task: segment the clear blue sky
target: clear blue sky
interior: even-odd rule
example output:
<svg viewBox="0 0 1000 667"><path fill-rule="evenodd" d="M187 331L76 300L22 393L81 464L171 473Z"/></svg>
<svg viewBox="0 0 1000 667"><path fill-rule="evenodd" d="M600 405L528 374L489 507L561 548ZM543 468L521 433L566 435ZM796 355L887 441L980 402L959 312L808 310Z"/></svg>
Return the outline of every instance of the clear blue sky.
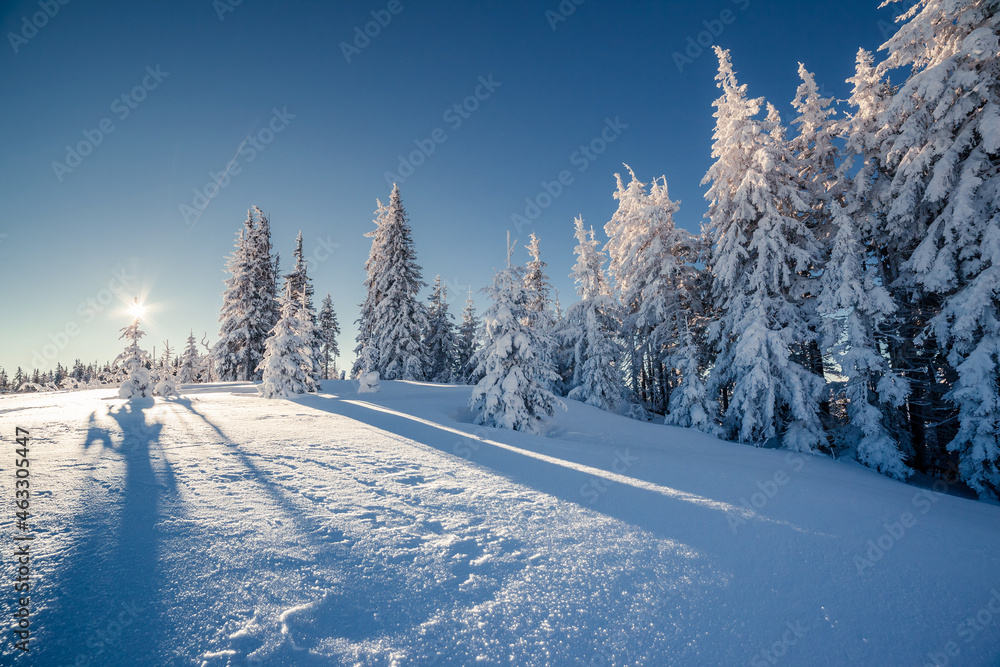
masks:
<svg viewBox="0 0 1000 667"><path fill-rule="evenodd" d="M515 261L523 262L529 232L536 232L564 306L572 301L572 219L579 213L600 232L616 208L613 174L627 161L644 182L665 173L672 197L682 201L677 223L697 230L706 208L700 181L709 166L716 62L709 48L679 69L674 57L713 28L712 41L730 49L740 79L790 117L799 60L815 72L826 94L845 98L857 48L881 45L896 8L879 9L877 0L640 2L584 1L562 18L559 0L274 2L247 0L139 2L33 0L3 2L0 56L3 215L0 219L0 367L30 367L37 352L47 368L83 360L110 360L121 350L117 331L127 320L114 292L140 295L155 309L145 323L147 347L181 346L190 328L215 340L225 258L251 204L270 214L275 245L288 270L295 236L302 229L307 254L317 258L312 273L318 299L331 292L343 327L341 349L351 358L374 202L388 197L387 171L399 173L399 155L434 148L400 184L426 281L440 273L454 290L457 316L469 284L477 292L503 262L506 231L520 242ZM566 169L573 181L528 225L516 230L510 219ZM601 154L577 153L604 132L608 118L622 122ZM229 177L199 214L194 188L213 192L212 177L229 166ZM386 26L367 25L376 36L352 44L376 13ZM479 93L460 114L452 108ZM90 154L67 157L67 145Z"/></svg>

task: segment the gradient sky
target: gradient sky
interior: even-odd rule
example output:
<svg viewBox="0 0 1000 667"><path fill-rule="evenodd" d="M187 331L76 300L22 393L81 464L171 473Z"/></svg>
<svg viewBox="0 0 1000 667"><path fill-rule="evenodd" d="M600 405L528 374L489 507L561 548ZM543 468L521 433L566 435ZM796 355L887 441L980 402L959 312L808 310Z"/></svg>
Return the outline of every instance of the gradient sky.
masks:
<svg viewBox="0 0 1000 667"><path fill-rule="evenodd" d="M572 302L573 217L580 214L601 233L615 209L614 176L627 162L644 182L665 173L672 197L681 201L677 224L696 231L707 208L700 180L709 168L716 62L708 48L679 69L674 59L710 28L713 41L731 50L739 79L791 120L799 60L814 72L826 95L846 98L857 47L875 49L883 42L898 8L878 9L878 1L715 0L694 2L561 2L574 12L562 17L559 1L433 2L426 0L298 2L243 0L99 1L9 1L2 3L0 61L3 215L0 219L0 365L8 369L113 359L122 348L118 330L127 320L121 298L139 294L153 310L144 322L146 348L181 347L190 329L216 340L225 258L251 204L270 214L273 238L287 271L296 234L302 230L318 300L330 291L342 325L341 351L351 360L375 198L388 199L387 171L399 173L400 157L433 144L434 150L400 185L426 281L441 273L453 292L453 312L458 316L469 285L477 292L503 263L506 231L519 241L515 262L524 263L529 232L537 232L550 275L564 306ZM531 224L516 230L511 219L565 169L573 179ZM601 136L609 119L625 125L593 160L577 151ZM387 21L361 50L343 51L374 17ZM201 213L194 189L213 192L212 175L232 170ZM478 91L481 98L463 117L452 109ZM78 163L66 150L83 142L85 155Z"/></svg>

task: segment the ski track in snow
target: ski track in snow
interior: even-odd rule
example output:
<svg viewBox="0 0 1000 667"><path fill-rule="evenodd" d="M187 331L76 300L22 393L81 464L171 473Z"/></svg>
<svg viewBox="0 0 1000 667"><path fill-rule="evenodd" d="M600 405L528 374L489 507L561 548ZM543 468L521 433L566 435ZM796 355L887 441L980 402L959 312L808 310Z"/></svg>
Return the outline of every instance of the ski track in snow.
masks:
<svg viewBox="0 0 1000 667"><path fill-rule="evenodd" d="M17 425L30 429L35 542L32 664L328 665L918 664L953 640L962 650L950 665L995 664L1000 658L1000 615L967 643L956 631L962 620L984 608L1000 584L1000 507L928 492L889 480L851 463L734 445L686 430L629 421L571 401L544 437L473 427L466 407L470 388L385 382L382 393L357 396L353 382L325 382L323 394L289 401L258 399L247 384L193 385L181 399L124 403L107 390L0 398L0 432L6 441ZM917 518L880 558L859 572L856 558L906 511ZM757 510L743 504L779 471L788 476ZM0 459L0 488L12 497L10 456ZM4 557L0 574L5 587L15 576L11 558ZM0 533L11 539L13 510L0 517ZM4 663L13 656L12 642L3 642Z"/></svg>

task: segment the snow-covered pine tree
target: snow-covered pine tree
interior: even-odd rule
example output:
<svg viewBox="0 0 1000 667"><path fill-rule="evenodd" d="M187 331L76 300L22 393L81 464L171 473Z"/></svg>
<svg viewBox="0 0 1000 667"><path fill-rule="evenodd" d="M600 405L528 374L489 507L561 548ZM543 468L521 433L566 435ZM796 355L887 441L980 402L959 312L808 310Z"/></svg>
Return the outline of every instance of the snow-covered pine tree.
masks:
<svg viewBox="0 0 1000 667"><path fill-rule="evenodd" d="M124 375L124 380L119 389L119 397L125 399L149 397L153 395L153 391L150 374L147 368L151 363L148 353L139 346L139 340L146 334L141 330L138 318L135 318L130 325L122 328L122 333L119 339L126 339L128 343L123 352L113 362L113 367Z"/></svg>
<svg viewBox="0 0 1000 667"><path fill-rule="evenodd" d="M358 377L361 372L370 372L371 369L365 370L362 358L362 352L367 346L374 345L373 340L374 333L372 329L375 319L376 308L381 296L378 291L377 273L381 267L380 258L384 253L385 239L384 241L385 219L389 208L378 199L373 221L375 229L365 233L365 237L372 238L369 256L365 264L366 278L364 283L366 290L365 300L360 306L360 315L356 321L358 328L356 339L357 344L354 350L355 360L351 373L352 377Z"/></svg>
<svg viewBox="0 0 1000 667"><path fill-rule="evenodd" d="M249 334L250 360L251 368L256 368L263 356L265 342L277 320L277 308L275 304L278 276L274 271L276 267L276 260L273 254L269 218L255 205L252 210L255 223L248 233L248 261L253 289L249 301L251 308L248 314L250 325ZM261 371L255 371L252 379L261 379Z"/></svg>
<svg viewBox="0 0 1000 667"><path fill-rule="evenodd" d="M523 268L510 266L510 248L507 268L496 274L492 286L483 290L493 300L483 317L483 347L474 354L475 372L481 378L472 390L469 407L476 413L476 423L487 426L533 432L540 432L545 419L552 416L556 407L566 407L548 388L555 378L550 366L540 353L540 341L534 329L528 324L530 320L528 308L529 296L525 288Z"/></svg>
<svg viewBox="0 0 1000 667"><path fill-rule="evenodd" d="M158 396L167 397L177 396L176 383L174 376L174 369L171 360L173 358L174 350L169 344L169 339L164 342L164 350L161 356L160 363L155 372L154 379L153 393Z"/></svg>
<svg viewBox="0 0 1000 667"><path fill-rule="evenodd" d="M676 376L672 361L681 328L681 318L685 308L681 286L694 270L692 262L696 247L695 240L687 231L674 227L673 215L678 209L678 202L670 201L665 176L653 181L648 191L645 184L638 180L630 168L625 164L632 179L627 187L616 173L617 190L614 194L620 205L604 229L609 238L605 248L610 259L609 268L622 306L620 335L625 347L624 365L630 387L641 402L655 412L665 413Z"/></svg>
<svg viewBox="0 0 1000 667"><path fill-rule="evenodd" d="M285 276L289 291L299 299L302 310L307 314L310 321L313 339L311 343L313 351L309 358L316 362L311 372L314 382L319 382L323 377L323 370L319 361L322 357L323 340L317 322L317 315L313 301L314 293L314 287L307 271L308 265L304 256L302 231L297 234L295 249L293 253L294 263L292 272Z"/></svg>
<svg viewBox="0 0 1000 667"><path fill-rule="evenodd" d="M837 173L838 152L834 143L840 125L834 117L835 111L831 106L833 98L822 98L814 76L799 62L798 73L802 81L797 90L792 106L798 114L790 123L798 128L798 132L787 144L795 158L803 199L809 208L799 215L817 241L820 253L816 263L800 273L795 291L802 296L800 306L807 320L810 333L808 338L796 351L796 359L819 377L825 374L823 354L819 344L824 321L817 311L817 296L820 291L821 272L829 257L830 243L834 231L831 227L831 213L834 203L842 199L842 182ZM828 412L827 402L823 401L824 411Z"/></svg>
<svg viewBox="0 0 1000 667"><path fill-rule="evenodd" d="M178 381L182 383L194 383L199 381L200 359L200 355L192 329L187 339L185 348L181 356L181 366L178 375Z"/></svg>
<svg viewBox="0 0 1000 667"><path fill-rule="evenodd" d="M213 350L219 380L258 380L260 376L255 370L259 365L267 335L274 324L274 293L275 277L273 273L275 266L271 251L269 222L257 206L249 210L247 219L237 236L236 247L228 261L226 269L230 275L225 281L226 289L223 294L223 304L220 314L220 338Z"/></svg>
<svg viewBox="0 0 1000 667"><path fill-rule="evenodd" d="M213 347L212 354L219 379L225 381L249 378L248 361L248 338L247 303L251 286L251 281L246 250L246 228L237 231L235 247L227 262L226 270L230 275L225 281L226 288L223 294L223 303L220 314L220 338ZM248 217L247 227L252 224L251 213Z"/></svg>
<svg viewBox="0 0 1000 667"><path fill-rule="evenodd" d="M898 480L904 478L912 472L905 464L900 425L894 421L909 392L908 382L891 368L887 354L890 347L885 331L897 309L882 272L885 249L875 217L873 190L884 177L878 165L875 135L879 128L879 117L886 107L885 89L873 67L871 55L862 49L857 55L855 76L847 81L854 84L850 101L855 113L839 123L839 132L845 139L842 163L837 166L824 203L833 235L830 256L823 274L817 312L825 318L823 347L832 350L839 361L842 375L846 377L844 388L849 423L857 431L856 456L860 462ZM857 175L852 181L848 174L856 167Z"/></svg>
<svg viewBox="0 0 1000 667"><path fill-rule="evenodd" d="M366 340L360 336L364 334L374 339L378 354L378 371L382 379L395 380L423 380L430 364L426 349L422 340L422 333L427 330L427 309L417 297L420 290L425 284L421 279L421 268L417 265L411 230L401 200L398 186L394 185L387 208L377 221L378 227L374 236L372 254L369 259L369 294L374 296L371 313L366 313L363 306L362 317L368 317L359 327L359 342Z"/></svg>
<svg viewBox="0 0 1000 667"><path fill-rule="evenodd" d="M947 448L958 456L962 479L981 494L1000 498L1000 200L1000 65L1000 4L995 0L923 0L908 8L899 19L906 22L883 47L889 54L879 69L881 74L903 67L911 67L911 75L894 96L885 113L885 162L892 176L887 226L890 231L908 229L917 245L904 265L902 280L913 286L919 296L941 306L915 342L942 348L955 378L947 397L958 407L958 429Z"/></svg>
<svg viewBox="0 0 1000 667"><path fill-rule="evenodd" d="M304 294L296 295L291 292L291 281L287 280L280 301L280 317L266 342L265 353L260 365L263 379L257 390L265 398L289 398L316 390L316 384L312 376L315 363L312 357L313 328L304 305L306 299Z"/></svg>
<svg viewBox="0 0 1000 667"><path fill-rule="evenodd" d="M474 378L472 363L473 357L477 349L478 333L481 325L479 319L476 315L474 305L471 287L469 288L466 305L462 313L462 320L459 326L455 347L455 373L456 381L466 384L474 383L480 378Z"/></svg>
<svg viewBox="0 0 1000 667"><path fill-rule="evenodd" d="M861 433L855 450L858 461L898 480L907 477L911 471L904 463L900 446L888 425L887 410L904 403L909 388L905 380L892 372L876 340L877 329L895 312L895 306L887 290L877 280L874 272L868 265L865 250L858 237L852 217L840 203L832 202L832 217L837 229L829 264L824 273L819 312L828 318L827 335L828 343L839 355L842 372L847 378L844 390L850 424Z"/></svg>
<svg viewBox="0 0 1000 667"><path fill-rule="evenodd" d="M438 274L435 278L428 308L428 327L424 340L429 355L430 363L427 378L430 382L449 383L456 381L454 375L456 338L454 328L453 317L449 311L447 300L447 289Z"/></svg>
<svg viewBox="0 0 1000 667"><path fill-rule="evenodd" d="M556 373L556 359L555 318L552 310L550 296L552 289L548 276L545 272L546 263L540 259L540 242L535 234L531 232L529 244L525 246L529 253L530 259L525 267L524 278L527 297L527 314L530 326L534 328L539 340L539 354L556 374L550 389L559 392L561 379Z"/></svg>
<svg viewBox="0 0 1000 667"><path fill-rule="evenodd" d="M320 356L323 369L323 379L338 379L330 376L331 361L336 369L336 359L339 355L339 349L337 339L340 334L340 329L337 317L330 294L327 293L322 303L318 321L318 333L321 341Z"/></svg>
<svg viewBox="0 0 1000 667"><path fill-rule="evenodd" d="M599 249L593 228L585 230L582 215L574 219L574 231L577 244L574 251L577 259L570 276L574 279L580 301L570 307L566 314L562 338L567 347L572 344L572 375L568 389L568 397L609 411L618 412L626 398L620 371L622 349L616 339L618 324L618 306L604 277L602 265L606 256Z"/></svg>
<svg viewBox="0 0 1000 667"><path fill-rule="evenodd" d="M795 160L788 149L777 113L769 104L766 120L757 119L763 100L746 98L746 86L738 84L727 51L715 48L719 60L718 85L724 93L715 103L717 120L712 155L716 160L702 181L709 184L709 231L714 244L709 266L713 274L713 308L719 318L712 326L712 339L717 351L709 386L723 397L723 426L725 436L758 445L780 435L785 448L809 452L826 440L818 415L825 380L792 359L792 348L807 343L811 332L801 307L801 295L794 292L798 275L816 262L818 251L813 235L800 216L809 209L799 184Z"/></svg>
<svg viewBox="0 0 1000 667"><path fill-rule="evenodd" d="M681 375L680 382L673 388L669 400L669 407L664 424L694 428L710 434L717 434L719 430L717 421L718 403L710 395L704 371L706 366L704 346L698 338L697 333L688 318L684 318L679 345L673 356L674 369Z"/></svg>

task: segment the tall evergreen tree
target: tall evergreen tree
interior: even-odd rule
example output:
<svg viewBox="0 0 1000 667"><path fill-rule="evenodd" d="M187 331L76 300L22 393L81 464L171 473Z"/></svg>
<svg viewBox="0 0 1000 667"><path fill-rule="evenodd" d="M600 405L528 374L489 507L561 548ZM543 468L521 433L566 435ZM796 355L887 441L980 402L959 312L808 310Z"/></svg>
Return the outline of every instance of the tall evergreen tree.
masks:
<svg viewBox="0 0 1000 667"><path fill-rule="evenodd" d="M263 380L257 391L265 398L288 398L316 390L313 372L316 364L313 358L313 327L304 304L308 301L305 293L296 296L292 291L292 281L287 280L281 299L280 317L266 343L265 355L260 364Z"/></svg>
<svg viewBox="0 0 1000 667"><path fill-rule="evenodd" d="M455 381L454 370L456 364L454 355L456 343L453 318L448 309L447 290L439 275L435 278L428 308L428 328L424 339L430 361L427 379L432 382L449 383Z"/></svg>
<svg viewBox="0 0 1000 667"><path fill-rule="evenodd" d="M525 246L529 253L530 259L525 268L524 275L525 289L527 296L527 315L529 324L537 333L539 344L539 354L544 363L548 364L555 376L550 389L557 392L560 388L560 377L556 373L556 355L555 320L550 297L552 287L545 271L546 263L541 259L540 242L535 234L531 232L529 245Z"/></svg>
<svg viewBox="0 0 1000 667"><path fill-rule="evenodd" d="M299 300L301 309L309 318L313 337L311 343L313 351L309 358L318 362L310 373L314 382L320 381L323 376L323 370L319 362L322 357L323 342L321 333L317 323L317 313L313 302L314 290L311 279L308 275L308 265L304 256L302 231L297 234L295 249L293 253L294 263L292 272L285 276L287 291Z"/></svg>
<svg viewBox="0 0 1000 667"><path fill-rule="evenodd" d="M599 250L593 229L585 230L582 216L578 216L574 221L574 231L577 244L574 250L577 260L570 275L576 283L577 293L581 300L568 309L563 329L563 343L572 348L572 375L567 397L610 411L618 411L625 400L625 394L620 372L622 350L616 339L618 306L603 275L604 253Z"/></svg>
<svg viewBox="0 0 1000 667"><path fill-rule="evenodd" d="M237 235L236 247L227 264L228 274L220 317L220 339L212 351L219 377L223 380L251 380L261 378L257 371L268 333L274 324L275 265L271 250L269 221L256 206L249 210L244 227Z"/></svg>
<svg viewBox="0 0 1000 667"><path fill-rule="evenodd" d="M932 306L924 313L930 317L914 342L940 351L945 383L937 382L933 386L951 385L947 398L957 407L958 429L946 447L958 456L961 478L981 494L1000 498L1000 244L1000 90L996 84L1000 77L1000 4L995 0L922 0L901 15L904 25L883 47L889 54L879 69L882 74L903 67L911 67L911 75L893 97L883 117L884 159L892 178L886 228L898 233L907 230L915 245L898 278Z"/></svg>
<svg viewBox="0 0 1000 667"><path fill-rule="evenodd" d="M181 356L181 364L178 376L178 381L182 383L193 383L199 380L200 355L195 338L193 334L193 330L190 330L189 335L186 342L186 346Z"/></svg>
<svg viewBox="0 0 1000 667"><path fill-rule="evenodd" d="M380 209L377 215L372 251L367 266L369 277L366 283L369 295L362 309L362 320L359 324L358 353L362 349L366 340L373 339L377 350L378 370L382 379L423 380L430 363L421 335L428 326L426 307L416 297L425 284L421 279L421 268L417 265L411 230L401 200L398 186L394 186L389 203L384 212Z"/></svg>
<svg viewBox="0 0 1000 667"><path fill-rule="evenodd" d="M470 407L476 414L476 423L493 427L534 432L540 431L545 419L552 416L556 407L563 403L548 389L556 378L547 359L542 356L541 342L530 322L528 306L530 297L525 287L524 272L520 267L511 267L508 254L508 267L496 274L492 287L484 289L493 302L484 315L483 346L475 355L476 373L481 378L474 387L470 400Z"/></svg>
<svg viewBox="0 0 1000 667"><path fill-rule="evenodd" d="M708 192L710 231L715 245L709 262L713 275L713 300L719 318L712 331L717 353L710 383L725 398L723 424L725 436L760 445L780 434L785 448L809 452L826 440L819 418L819 404L825 381L792 358L793 347L807 344L810 334L807 318L801 308L801 295L795 292L797 277L816 261L818 252L812 233L800 216L808 209L777 113L769 104L766 120L757 119L763 100L746 98L746 85L738 85L727 51L715 47L719 62L718 85L724 93L715 103L717 124L712 155L716 160L702 181L711 184Z"/></svg>
<svg viewBox="0 0 1000 667"><path fill-rule="evenodd" d="M821 378L825 374L824 361L820 343L824 320L817 310L822 271L829 257L830 240L835 232L832 228L832 214L834 206L843 201L843 184L837 173L838 151L834 143L839 127L832 104L833 99L821 97L814 75L799 62L798 73L802 81L791 104L798 114L791 122L799 131L788 143L788 148L794 157L805 209L798 214L818 243L819 252L814 262L799 273L795 292L800 295L800 307L807 322L809 333L807 340L795 348L796 360ZM828 404L823 400L824 412L828 412Z"/></svg>
<svg viewBox="0 0 1000 667"><path fill-rule="evenodd" d="M614 195L620 206L605 227L609 239L605 247L610 259L609 272L613 279L622 305L620 334L626 349L625 364L631 389L646 406L656 412L666 413L668 399L676 377L672 360L681 329L682 315L686 310L681 287L693 271L692 260L696 250L695 240L687 231L675 228L673 217L679 203L670 200L665 176L653 181L649 190L625 164L632 179L627 187L616 173L617 189Z"/></svg>
<svg viewBox="0 0 1000 667"><path fill-rule="evenodd" d="M471 288L470 286L467 298L466 305L462 313L462 320L460 324L455 347L455 368L456 380L466 384L478 381L474 376L472 361L477 348L479 330L481 325L475 311Z"/></svg>
<svg viewBox="0 0 1000 667"><path fill-rule="evenodd" d="M847 81L854 84L850 102L856 113L840 123L840 132L845 138L844 161L833 170L834 180L827 190L826 206L833 235L830 257L823 274L818 310L826 319L824 330L824 347L834 350L846 380L844 388L849 424L857 430L856 457L862 463L892 477L903 479L911 472L904 462L905 455L898 424L893 423L894 413L905 401L909 391L909 384L890 367L885 331L897 309L881 272L878 226L872 222L871 191L879 167L870 154L879 116L885 108L884 97L869 53L859 50L855 76ZM859 173L853 182L848 175L856 165Z"/></svg>
<svg viewBox="0 0 1000 667"><path fill-rule="evenodd" d="M354 350L355 360L351 375L356 377L362 372L373 372L375 367L367 368L361 352L367 347L373 346L374 333L372 327L375 321L375 314L381 295L378 291L377 275L382 266L380 258L385 254L385 236L387 207L378 199L373 223L376 228L366 233L364 237L372 239L369 255L365 265L366 278L364 283L366 290L365 300L360 306L360 314L356 322L358 329L356 339L357 345ZM375 351L370 351L366 358L370 360Z"/></svg>
<svg viewBox="0 0 1000 667"><path fill-rule="evenodd" d="M122 333L119 338L128 340L128 344L124 350L114 361L114 367L122 372L125 378L119 390L119 397L127 399L153 396L152 382L148 368L152 363L147 352L140 347L139 340L146 334L141 330L138 318L134 318L131 324L121 329Z"/></svg>
<svg viewBox="0 0 1000 667"><path fill-rule="evenodd" d="M336 359L339 355L339 349L337 339L340 334L340 329L337 317L330 294L327 293L322 303L318 323L318 334L321 342L320 353L324 379L337 379L330 377L330 366L332 361L334 370L336 369Z"/></svg>

